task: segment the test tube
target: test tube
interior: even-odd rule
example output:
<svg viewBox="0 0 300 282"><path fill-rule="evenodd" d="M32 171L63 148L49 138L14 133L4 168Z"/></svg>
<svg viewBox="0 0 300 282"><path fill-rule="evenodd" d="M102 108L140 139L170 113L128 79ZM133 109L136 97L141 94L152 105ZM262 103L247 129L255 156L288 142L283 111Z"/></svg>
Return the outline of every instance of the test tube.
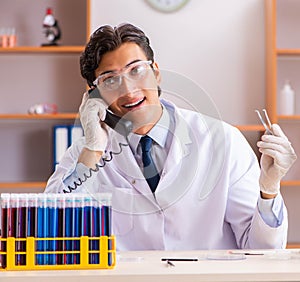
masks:
<svg viewBox="0 0 300 282"><path fill-rule="evenodd" d="M24 239L26 238L27 230L27 209L28 203L27 194L15 194L17 203L16 218L16 238L20 239ZM16 240L16 250L19 252L25 252L26 250L26 241L20 240ZM16 259L16 265L26 265L26 254L17 254Z"/></svg>
<svg viewBox="0 0 300 282"><path fill-rule="evenodd" d="M77 193L75 194L74 195L74 202L75 206L74 213L75 211L74 223L75 221L74 228L74 237L76 237L76 239L74 241L74 250L79 251L80 249L80 242L79 238L83 235L83 224L84 212L83 214L84 206L84 195L82 194ZM76 264L80 264L80 255L78 254L76 254L74 263Z"/></svg>
<svg viewBox="0 0 300 282"><path fill-rule="evenodd" d="M48 233L48 219L47 198L47 194L40 193L38 196L37 218L37 238L46 238ZM49 255L41 253L43 254L37 254L36 259L38 265L44 265L48 264L48 256ZM44 240L38 240L37 243L37 251L45 252L47 249L47 242Z"/></svg>
<svg viewBox="0 0 300 282"><path fill-rule="evenodd" d="M111 207L112 194L110 193L99 193L98 197L101 204L101 235L110 237L112 235L111 232L111 218L112 214ZM111 266L112 264L112 256L110 252L108 252L108 265ZM108 251L110 251L112 247L111 239L108 239Z"/></svg>
<svg viewBox="0 0 300 282"><path fill-rule="evenodd" d="M91 220L91 235L92 237L96 237L97 239L92 240L92 250L96 250L99 251L99 247L100 247L99 243L100 231L100 217L99 202L96 196L93 195L92 197L92 201ZM91 263L95 264L99 264L100 258L100 252L92 255L92 261Z"/></svg>
<svg viewBox="0 0 300 282"><path fill-rule="evenodd" d="M58 216L58 236L59 238L63 238L65 235L65 195L67 194L58 194L57 200ZM64 254L58 254L57 260L57 264L64 264L66 263ZM65 250L64 245L64 241L62 240L58 240L58 245L57 243L58 249L59 251L63 251Z"/></svg>
<svg viewBox="0 0 300 282"><path fill-rule="evenodd" d="M53 238L57 238L58 234L58 212L57 203L58 195L56 194L47 194L47 204L49 220L48 221L48 233L47 237L49 238L47 250L52 251L57 251L57 240L53 240ZM57 255L55 254L49 254L48 257L48 263L51 265L56 265L57 263ZM52 238L52 240L49 239Z"/></svg>
<svg viewBox="0 0 300 282"><path fill-rule="evenodd" d="M69 195L65 199L65 236L66 238L70 238L73 237L73 225L75 224L74 221L73 217L74 213L73 206L73 196L70 196L73 194ZM73 251L73 239L66 239L65 244L65 250L68 251ZM68 254L66 254L66 264L74 264L74 254L70 253Z"/></svg>
<svg viewBox="0 0 300 282"><path fill-rule="evenodd" d="M1 196L1 237L2 239L6 239L8 236L8 228L10 217L10 194L8 193L2 193ZM6 258L7 258L6 254L2 254L0 257L1 266L2 268L6 268L7 261ZM1 250L2 252L6 252L7 250L7 245L5 240L1 241Z"/></svg>
<svg viewBox="0 0 300 282"><path fill-rule="evenodd" d="M28 198L27 217L27 236L30 237L36 237L37 221L37 207L38 205L37 200L38 198L36 193L29 193L27 197Z"/></svg>

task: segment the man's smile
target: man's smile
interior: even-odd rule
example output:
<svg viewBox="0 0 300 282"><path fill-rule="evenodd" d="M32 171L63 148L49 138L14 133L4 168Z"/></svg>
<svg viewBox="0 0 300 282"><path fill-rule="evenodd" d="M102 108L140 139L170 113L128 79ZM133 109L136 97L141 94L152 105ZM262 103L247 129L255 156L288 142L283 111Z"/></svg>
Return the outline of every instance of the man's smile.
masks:
<svg viewBox="0 0 300 282"><path fill-rule="evenodd" d="M131 103L125 104L124 103L123 107L128 109L130 108L134 108L140 105L144 102L146 98L144 97L140 99L139 99L136 101Z"/></svg>

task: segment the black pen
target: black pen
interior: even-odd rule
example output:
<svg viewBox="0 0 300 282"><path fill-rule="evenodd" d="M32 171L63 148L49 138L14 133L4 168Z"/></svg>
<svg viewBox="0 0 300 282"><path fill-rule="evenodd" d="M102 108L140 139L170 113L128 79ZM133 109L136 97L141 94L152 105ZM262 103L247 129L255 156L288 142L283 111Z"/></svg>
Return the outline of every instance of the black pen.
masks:
<svg viewBox="0 0 300 282"><path fill-rule="evenodd" d="M166 263L167 261L167 266L170 266L175 267L175 266L171 261L167 260Z"/></svg>
<svg viewBox="0 0 300 282"><path fill-rule="evenodd" d="M198 258L161 258L161 261L198 261Z"/></svg>

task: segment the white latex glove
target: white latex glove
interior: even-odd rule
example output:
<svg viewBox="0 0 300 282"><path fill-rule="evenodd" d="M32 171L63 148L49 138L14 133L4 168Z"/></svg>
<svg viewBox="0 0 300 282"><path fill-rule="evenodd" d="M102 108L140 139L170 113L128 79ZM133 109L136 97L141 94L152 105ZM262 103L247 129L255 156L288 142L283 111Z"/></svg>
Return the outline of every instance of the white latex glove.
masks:
<svg viewBox="0 0 300 282"><path fill-rule="evenodd" d="M274 135L263 135L261 139L257 144L259 150L262 154L260 162L261 166L261 172L259 182L261 191L267 194L275 195L279 192L280 188L280 181L290 168L297 158L297 157L291 144L281 129L278 124L273 124L271 129Z"/></svg>
<svg viewBox="0 0 300 282"><path fill-rule="evenodd" d="M105 103L103 99L97 98L89 98L88 92L84 93L82 101L79 109L80 117L81 124L83 128L86 142L85 147L93 151L104 151L106 147L108 138L107 128L105 124L99 121L105 119L107 105Z"/></svg>

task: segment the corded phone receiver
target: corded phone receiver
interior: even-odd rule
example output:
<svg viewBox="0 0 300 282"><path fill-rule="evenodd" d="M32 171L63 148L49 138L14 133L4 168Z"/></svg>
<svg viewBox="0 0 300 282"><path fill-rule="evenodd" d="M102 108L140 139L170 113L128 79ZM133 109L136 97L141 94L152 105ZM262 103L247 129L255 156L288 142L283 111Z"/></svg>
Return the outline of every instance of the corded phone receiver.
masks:
<svg viewBox="0 0 300 282"><path fill-rule="evenodd" d="M133 128L133 125L131 121L125 119L115 115L111 112L107 110L106 111L106 116L104 122L110 127L116 131L120 134L126 137L127 137L130 132L132 132ZM88 91L90 99L91 98L102 98L98 89L99 88L93 88Z"/></svg>
<svg viewBox="0 0 300 282"><path fill-rule="evenodd" d="M95 88L91 88L88 90L89 96L89 98L102 98L99 91L97 87L93 87Z"/></svg>
<svg viewBox="0 0 300 282"><path fill-rule="evenodd" d="M128 120L120 118L112 113L110 111L106 110L106 116L104 122L113 129L117 131L120 134L126 137L128 136L131 131L132 133L133 127L132 122Z"/></svg>
<svg viewBox="0 0 300 282"><path fill-rule="evenodd" d="M103 168L108 162L112 161L114 155L118 155L122 153L124 147L129 146L128 137L129 133L133 131L133 125L131 121L121 118L115 115L111 111L106 110L106 116L104 122L110 127L126 138L127 143L123 144L124 143L119 142L119 146L120 150L117 152L110 151L106 153L111 157L105 158L107 157L101 158L101 162L95 164L95 168L89 168L89 171L86 173L84 173L82 178L78 178L78 180L73 182L74 186L68 185L67 189L63 189L63 193L71 193L75 190L85 182L91 177L92 177L93 173L98 172L100 168ZM96 88L91 88L88 92L90 98L102 98L98 89Z"/></svg>

